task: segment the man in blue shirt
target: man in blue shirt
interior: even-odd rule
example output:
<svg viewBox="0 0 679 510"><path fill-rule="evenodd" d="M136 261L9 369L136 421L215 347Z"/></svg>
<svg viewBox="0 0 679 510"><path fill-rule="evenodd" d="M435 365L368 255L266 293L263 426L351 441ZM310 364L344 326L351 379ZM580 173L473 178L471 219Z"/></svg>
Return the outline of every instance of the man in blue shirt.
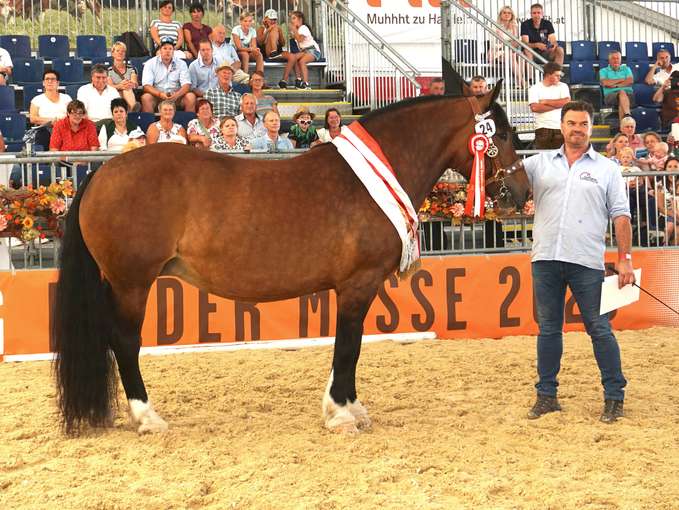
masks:
<svg viewBox="0 0 679 510"><path fill-rule="evenodd" d="M631 69L626 65L622 63L622 54L618 51L610 51L608 58L609 65L599 71L600 82L603 89L604 103L609 106L618 106L619 119L621 122L623 118L630 115L630 110L634 103L634 95L632 85L634 80Z"/></svg>
<svg viewBox="0 0 679 510"><path fill-rule="evenodd" d="M153 113L157 105L164 100L174 101L178 109L182 107L185 111L195 111L196 96L190 91L191 83L187 65L183 60L174 58L174 42L170 39L163 39L157 56L150 59L144 65L142 76L143 93L141 97L142 111Z"/></svg>
<svg viewBox="0 0 679 510"><path fill-rule="evenodd" d="M216 74L217 64L213 57L213 51L211 42L205 38L199 42L199 53L198 58L189 65L189 75L191 83L192 91L197 97L202 97L208 89L218 86L217 72Z"/></svg>
<svg viewBox="0 0 679 510"><path fill-rule="evenodd" d="M532 265L533 288L539 327L537 342L537 366L539 378L536 403L527 415L531 420L560 409L557 398L558 376L563 346L562 336L566 287L570 288L578 305L586 329L591 338L604 389L604 409L600 420L610 423L623 415L624 388L626 384L621 368L620 351L607 315L599 315L601 287L604 276L605 235L610 218L613 222L618 250L618 287L634 283L631 255L631 227L629 206L624 182L618 165L597 153L590 144L593 110L589 102L571 101L562 108L561 127L565 143L560 149L544 152L526 159L524 165L533 189L535 208Z"/></svg>
<svg viewBox="0 0 679 510"><path fill-rule="evenodd" d="M558 44L556 37L554 28L551 22L543 18L543 5L536 3L531 6L531 18L522 22L520 29L521 40L546 60L555 62L562 65L564 60L564 51ZM525 50L525 54L528 59L533 60L533 53Z"/></svg>

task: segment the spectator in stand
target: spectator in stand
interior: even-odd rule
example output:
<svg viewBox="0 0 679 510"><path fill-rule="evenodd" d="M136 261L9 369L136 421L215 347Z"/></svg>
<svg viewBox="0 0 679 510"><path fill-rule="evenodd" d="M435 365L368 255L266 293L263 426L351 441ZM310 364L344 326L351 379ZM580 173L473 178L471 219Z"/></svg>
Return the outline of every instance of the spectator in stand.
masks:
<svg viewBox="0 0 679 510"><path fill-rule="evenodd" d="M666 197L667 206L665 226L665 244L677 246L678 240L676 235L679 219L679 179L674 181L674 188L672 193L668 193ZM664 170L668 172L675 172L679 171L679 158L672 156L667 159Z"/></svg>
<svg viewBox="0 0 679 510"><path fill-rule="evenodd" d="M516 15L510 6L503 6L498 13L497 23L505 30L495 29L498 40L495 44L490 47L488 54L488 60L490 64L501 64L508 58L516 80L515 86L524 90L525 82L518 58L517 53L508 48L500 41L504 41L515 48L519 48L520 44L516 41L512 41L511 36L519 40L520 36Z"/></svg>
<svg viewBox="0 0 679 510"><path fill-rule="evenodd" d="M96 123L107 119L111 119L111 100L121 97L119 93L114 87L108 85L108 73L106 68L101 64L95 64L91 70L91 83L78 88L77 99L83 103L89 119Z"/></svg>
<svg viewBox="0 0 679 510"><path fill-rule="evenodd" d="M544 19L543 7L540 3L536 3L531 6L531 18L522 22L520 31L521 35L521 40L548 61L552 61L562 65L564 60L564 51L558 45L553 25L550 21ZM533 60L533 53L528 51L524 51L525 55L528 59Z"/></svg>
<svg viewBox="0 0 679 510"><path fill-rule="evenodd" d="M315 116L306 106L300 106L293 117L294 124L290 129L288 137L294 148L310 148L318 139L318 135L315 128L312 123Z"/></svg>
<svg viewBox="0 0 679 510"><path fill-rule="evenodd" d="M226 41L226 30L224 26L220 24L215 26L211 35L213 50L213 57L218 65L222 63L229 64L233 70L233 82L247 84L250 78L248 74L241 69L241 63L237 53L235 47Z"/></svg>
<svg viewBox="0 0 679 510"><path fill-rule="evenodd" d="M654 132L648 132L643 135L643 141L647 151L647 156L638 160L638 164L641 169L645 171L650 171L664 168L664 165L668 155L668 151L661 144L668 145L663 143L660 135Z"/></svg>
<svg viewBox="0 0 679 510"><path fill-rule="evenodd" d="M242 152L251 150L247 139L238 135L238 122L233 116L225 116L222 120L220 126L220 136L218 141L213 145L212 149L215 150L229 152Z"/></svg>
<svg viewBox="0 0 679 510"><path fill-rule="evenodd" d="M286 42L283 31L278 23L278 15L276 9L268 9L264 14L262 25L257 29L256 36L257 43L260 49L263 53L266 59L275 59L281 56L284 47Z"/></svg>
<svg viewBox="0 0 679 510"><path fill-rule="evenodd" d="M656 62L649 67L649 70L645 78L645 82L649 85L653 85L657 87L662 86L669 78L673 71L679 71L679 64L671 64L671 56L668 50L664 49L660 49L657 54L656 58Z"/></svg>
<svg viewBox="0 0 679 510"><path fill-rule="evenodd" d="M242 69L247 73L249 72L249 63L251 59L255 61L256 65L256 70L263 72L264 66L264 61L262 53L257 46L257 42L256 31L253 26L254 18L252 13L248 12L242 12L239 18L240 24L234 27L231 34L231 43L236 50L242 65Z"/></svg>
<svg viewBox="0 0 679 510"><path fill-rule="evenodd" d="M108 85L116 89L120 95L128 104L129 110L134 111L138 111L141 106L136 100L134 91L139 84L136 70L126 59L126 46L123 42L119 41L112 45L111 52L113 63L108 69Z"/></svg>
<svg viewBox="0 0 679 510"><path fill-rule="evenodd" d="M55 122L67 116L67 106L72 100L69 95L60 93L58 90L60 77L58 72L54 70L46 70L43 74L43 86L44 92L36 96L31 100L29 112L29 119L31 124L36 125L40 125L49 122Z"/></svg>
<svg viewBox="0 0 679 510"><path fill-rule="evenodd" d="M0 132L0 152L5 152L6 150L6 146L4 138L1 131Z"/></svg>
<svg viewBox="0 0 679 510"><path fill-rule="evenodd" d="M129 141L121 150L123 153L138 148L142 147L146 145L146 135L139 127L129 133Z"/></svg>
<svg viewBox="0 0 679 510"><path fill-rule="evenodd" d="M204 12L203 4L195 2L190 5L189 9L191 21L186 23L182 26L183 34L187 49L186 53L186 57L197 59L199 55L199 45L202 40L208 39L212 31L211 27L202 23Z"/></svg>
<svg viewBox="0 0 679 510"><path fill-rule="evenodd" d="M641 172L638 166L635 165L635 152L631 147L625 146L620 149L617 154L621 170L623 175L633 173ZM635 187L636 177L626 177L626 181L628 182L628 187Z"/></svg>
<svg viewBox="0 0 679 510"><path fill-rule="evenodd" d="M252 90L252 94L255 96L257 104L257 113L262 116L269 110L275 110L278 114L277 101L273 96L264 94L264 87L266 86L264 74L256 70L252 75L249 84Z"/></svg>
<svg viewBox="0 0 679 510"><path fill-rule="evenodd" d="M325 114L324 127L317 131L318 139L314 144L327 143L331 142L334 138L340 134L343 128L341 114L337 108L329 108Z"/></svg>
<svg viewBox="0 0 679 510"><path fill-rule="evenodd" d="M7 84L9 77L12 73L13 67L13 63L10 55L8 51L4 48L0 48L0 86L8 85Z"/></svg>
<svg viewBox="0 0 679 510"><path fill-rule="evenodd" d="M150 26L150 32L154 45L154 52L158 54L164 40L170 41L174 49L178 51L176 58L183 58L183 53L181 50L184 45L184 38L181 23L172 19L175 9L173 0L161 0L159 4L159 19L152 20Z"/></svg>
<svg viewBox="0 0 679 510"><path fill-rule="evenodd" d="M220 133L220 125L219 120L214 117L212 105L207 99L199 99L196 106L197 114L197 118L190 121L187 128L188 142L199 148L210 149L219 141Z"/></svg>
<svg viewBox="0 0 679 510"><path fill-rule="evenodd" d="M49 146L49 151L93 151L98 150L99 146L95 124L87 118L87 113L84 104L78 100L73 100L67 106L67 117L54 123ZM88 166L79 164L76 161L75 173L78 183L82 181L88 172Z"/></svg>
<svg viewBox="0 0 679 510"><path fill-rule="evenodd" d="M543 66L544 73L542 81L530 87L528 94L528 100L531 111L535 113L536 125L534 145L536 149L556 149L562 146L564 140L561 130L561 108L570 101L570 94L568 86L560 81L562 73L560 64L553 62L549 62Z"/></svg>
<svg viewBox="0 0 679 510"><path fill-rule="evenodd" d="M239 114L240 108L241 94L233 90L231 82L234 72L231 66L225 62L221 62L217 68L217 73L218 83L216 87L208 89L205 94L205 98L213 105L215 117L221 118L226 115L235 116Z"/></svg>
<svg viewBox="0 0 679 510"><path fill-rule="evenodd" d="M267 133L262 118L257 111L257 102L256 98L253 94L247 93L241 96L240 105L242 113L234 117L238 125L238 135L250 142L255 138L263 136Z"/></svg>
<svg viewBox="0 0 679 510"><path fill-rule="evenodd" d="M198 43L199 53L198 57L189 66L189 75L191 83L192 91L198 98L203 97L205 93L209 88L213 88L218 85L217 74L217 64L213 56L213 50L211 42L207 39L203 39Z"/></svg>
<svg viewBox="0 0 679 510"><path fill-rule="evenodd" d="M171 40L164 39L159 50L159 54L146 62L143 69L142 79L143 93L141 97L142 111L152 113L159 102L168 100L176 103L186 111L194 111L196 95L190 91L191 85L187 64L179 58L174 58L174 46Z"/></svg>
<svg viewBox="0 0 679 510"><path fill-rule="evenodd" d="M436 77L431 80L429 87L428 95L445 95L445 83L442 77Z"/></svg>
<svg viewBox="0 0 679 510"><path fill-rule="evenodd" d="M290 16L289 33L291 37L295 40L300 50L298 53L286 52L282 54L287 60L282 79L279 83L279 87L283 89L287 88L287 81L290 73L294 67L296 76L295 87L303 89L310 89L307 64L314 61L318 61L321 57L320 48L314 38L310 29L306 24L304 14L300 11L293 11Z"/></svg>
<svg viewBox="0 0 679 510"><path fill-rule="evenodd" d="M112 114L112 119L104 122L100 129L98 138L101 150L119 150L126 146L130 140L129 134L133 131L140 128L137 125L128 119L128 103L123 99L119 97L112 100L110 106Z"/></svg>
<svg viewBox="0 0 679 510"><path fill-rule="evenodd" d="M483 76L477 75L471 79L469 87L472 95L477 96L483 96L488 92L488 88L486 80Z"/></svg>
<svg viewBox="0 0 679 510"><path fill-rule="evenodd" d="M670 76L661 84L655 92L652 98L654 102L661 104L661 110L660 114L661 120L661 124L663 128L668 128L676 116L679 115L679 70L672 72Z"/></svg>
<svg viewBox="0 0 679 510"><path fill-rule="evenodd" d="M635 151L635 159L638 155L638 152L646 150L641 136L635 133L636 126L636 122L634 118L630 116L622 119L620 126L620 132L627 135L629 148L630 147ZM606 152L610 153L612 149L611 145L612 139L606 147Z"/></svg>
<svg viewBox="0 0 679 510"><path fill-rule="evenodd" d="M172 143L187 144L187 133L180 123L174 123L173 119L176 112L176 106L174 101L168 100L163 100L159 106L159 121L152 124L148 127L147 134L147 144L162 143Z"/></svg>
<svg viewBox="0 0 679 510"><path fill-rule="evenodd" d="M283 150L292 150L293 148L291 141L288 138L280 136L280 116L274 110L267 112L264 118L264 124L267 132L262 136L255 138L251 143L252 150L265 150L271 152L275 152Z"/></svg>
<svg viewBox="0 0 679 510"><path fill-rule="evenodd" d="M606 147L610 147L610 150L607 149L607 157L612 160L619 164L621 164L619 157L620 151L624 148L629 147L629 140L626 134L622 133L617 133L609 143Z"/></svg>
<svg viewBox="0 0 679 510"><path fill-rule="evenodd" d="M634 79L631 69L626 65L622 63L622 56L620 51L614 50L609 53L608 60L609 65L600 70L599 74L601 86L603 87L604 103L609 106L617 106L619 118L621 123L623 118L630 115L630 111L634 104L634 97L632 85Z"/></svg>

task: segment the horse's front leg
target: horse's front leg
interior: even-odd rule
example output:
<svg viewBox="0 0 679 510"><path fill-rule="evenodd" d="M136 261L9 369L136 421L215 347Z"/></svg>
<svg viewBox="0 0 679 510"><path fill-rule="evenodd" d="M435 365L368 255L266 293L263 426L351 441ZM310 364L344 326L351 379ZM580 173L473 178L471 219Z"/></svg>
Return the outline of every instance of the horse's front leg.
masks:
<svg viewBox="0 0 679 510"><path fill-rule="evenodd" d="M337 327L332 369L324 396L322 409L326 427L331 430L339 432L356 433L360 429L370 427L370 420L367 411L357 397L355 381L356 367L360 353L364 319L377 291L377 285L372 281L370 284L357 285L350 283L337 290Z"/></svg>

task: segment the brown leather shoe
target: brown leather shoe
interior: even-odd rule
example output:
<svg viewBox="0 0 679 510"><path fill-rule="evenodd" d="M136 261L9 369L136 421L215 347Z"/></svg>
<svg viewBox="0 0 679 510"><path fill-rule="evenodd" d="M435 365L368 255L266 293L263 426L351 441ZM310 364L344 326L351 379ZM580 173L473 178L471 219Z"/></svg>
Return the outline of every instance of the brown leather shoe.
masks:
<svg viewBox="0 0 679 510"><path fill-rule="evenodd" d="M611 423L615 422L619 418L624 417L623 404L623 400L612 400L606 399L604 404L604 408L600 420L605 423Z"/></svg>
<svg viewBox="0 0 679 510"><path fill-rule="evenodd" d="M553 397L544 395L537 394L537 399L534 405L527 415L528 419L535 419L539 418L545 414L557 411L561 411L561 407L559 404L557 397Z"/></svg>

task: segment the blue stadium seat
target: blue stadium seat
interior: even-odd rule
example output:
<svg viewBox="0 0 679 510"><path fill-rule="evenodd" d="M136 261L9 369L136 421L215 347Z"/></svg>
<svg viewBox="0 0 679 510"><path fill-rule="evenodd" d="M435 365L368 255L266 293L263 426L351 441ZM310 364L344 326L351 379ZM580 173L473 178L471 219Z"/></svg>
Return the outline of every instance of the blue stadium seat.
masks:
<svg viewBox="0 0 679 510"><path fill-rule="evenodd" d="M107 68L112 66L113 61L112 57L93 57L91 60L92 65L100 64L105 66Z"/></svg>
<svg viewBox="0 0 679 510"><path fill-rule="evenodd" d="M0 38L0 46L8 51L13 59L18 58L31 58L31 50L30 37L26 35L2 35Z"/></svg>
<svg viewBox="0 0 679 510"><path fill-rule="evenodd" d="M635 102L636 105L644 107L653 108L659 106L653 102L652 98L655 91L655 87L642 83L634 83L633 86Z"/></svg>
<svg viewBox="0 0 679 510"><path fill-rule="evenodd" d="M76 56L79 58L90 60L94 58L103 57L107 57L107 48L105 35L80 35L76 37Z"/></svg>
<svg viewBox="0 0 679 510"><path fill-rule="evenodd" d="M648 131L660 131L660 117L657 109L651 108L647 108L639 106L641 107L636 107L631 110L631 114L637 123L636 128L636 132L640 133Z"/></svg>
<svg viewBox="0 0 679 510"><path fill-rule="evenodd" d="M145 132L152 123L156 121L156 117L153 113L143 112L128 112L128 119L132 122L138 126Z"/></svg>
<svg viewBox="0 0 679 510"><path fill-rule="evenodd" d="M647 62L649 59L648 50L648 46L646 42L630 41L625 43L625 50L627 62L635 61L642 62Z"/></svg>
<svg viewBox="0 0 679 510"><path fill-rule="evenodd" d="M151 57L133 57L129 59L130 64L135 68L139 77L139 83L141 83L141 75L142 77L144 63Z"/></svg>
<svg viewBox="0 0 679 510"><path fill-rule="evenodd" d="M38 35L38 57L49 59L54 58L69 58L69 41L68 36L55 34Z"/></svg>
<svg viewBox="0 0 679 510"><path fill-rule="evenodd" d="M567 52L566 42L564 41L557 41L558 46L562 48L564 53L564 61L565 63L569 63L571 61L571 57Z"/></svg>
<svg viewBox="0 0 679 510"><path fill-rule="evenodd" d="M455 41L453 58L456 62L465 63L474 63L478 62L477 41L472 39L457 39Z"/></svg>
<svg viewBox="0 0 679 510"><path fill-rule="evenodd" d="M232 81L232 87L234 91L243 94L252 92L252 90L250 86L246 84L238 83L233 83Z"/></svg>
<svg viewBox="0 0 679 510"><path fill-rule="evenodd" d="M78 83L73 83L66 85L65 92L65 93L71 97L71 99L77 99L77 95L78 89L84 85L85 85L89 82L80 82Z"/></svg>
<svg viewBox="0 0 679 510"><path fill-rule="evenodd" d="M653 42L652 45L652 52L651 59L654 59L657 55L658 51L662 49L666 50L670 53L672 62L676 61L675 60L675 48L673 42Z"/></svg>
<svg viewBox="0 0 679 510"><path fill-rule="evenodd" d="M570 66L570 84L582 84L587 85L598 84L594 67L594 62L590 61L573 61Z"/></svg>
<svg viewBox="0 0 679 510"><path fill-rule="evenodd" d="M186 129L189 122L197 117L196 116L195 112L176 111L174 116L173 121L182 125Z"/></svg>
<svg viewBox="0 0 679 510"><path fill-rule="evenodd" d="M23 136L25 132L27 120L25 116L17 112L8 112L6 113L0 114L0 129L7 143L14 143L22 141Z"/></svg>
<svg viewBox="0 0 679 510"><path fill-rule="evenodd" d="M30 103L33 98L40 94L44 93L44 88L42 83L32 83L23 85L23 111L29 111L30 107Z"/></svg>
<svg viewBox="0 0 679 510"><path fill-rule="evenodd" d="M633 74L634 78L634 83L644 83L645 77L649 70L649 64L647 60L645 61L628 61L627 65L631 70Z"/></svg>
<svg viewBox="0 0 679 510"><path fill-rule="evenodd" d="M13 64L14 64L12 77L14 82L18 84L41 82L44 70L44 63L42 59L26 58L28 59L18 58L13 60Z"/></svg>
<svg viewBox="0 0 679 510"><path fill-rule="evenodd" d="M591 62L596 60L595 49L595 44L591 41L583 40L571 41L571 53L573 61L586 61Z"/></svg>
<svg viewBox="0 0 679 510"><path fill-rule="evenodd" d="M605 62L607 66L608 57L609 53L613 51L621 51L621 46L619 42L613 41L599 41L597 46L597 50L598 58L599 62Z"/></svg>
<svg viewBox="0 0 679 510"><path fill-rule="evenodd" d="M54 58L52 62L52 68L60 73L60 82L63 84L78 83L84 82L84 64L82 59L78 58Z"/></svg>
<svg viewBox="0 0 679 510"><path fill-rule="evenodd" d="M15 94L13 88L8 86L0 86L0 112L7 112L16 111Z"/></svg>

